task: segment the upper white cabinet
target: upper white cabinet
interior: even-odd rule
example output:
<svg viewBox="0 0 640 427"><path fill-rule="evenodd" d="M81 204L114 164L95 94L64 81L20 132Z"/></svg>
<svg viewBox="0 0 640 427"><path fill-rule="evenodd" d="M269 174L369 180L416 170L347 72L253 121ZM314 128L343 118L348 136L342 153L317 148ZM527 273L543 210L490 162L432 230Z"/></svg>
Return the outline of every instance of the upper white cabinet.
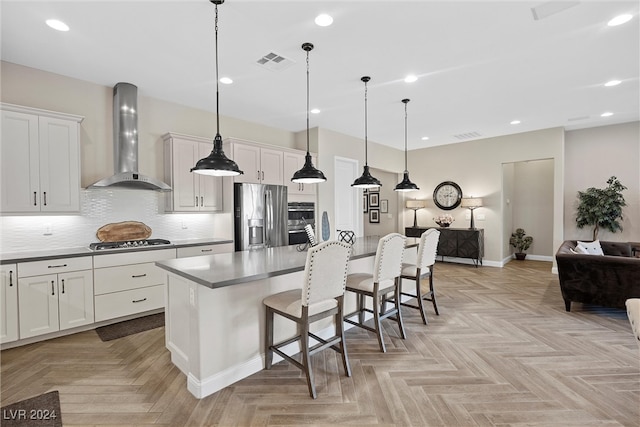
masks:
<svg viewBox="0 0 640 427"><path fill-rule="evenodd" d="M282 185L284 184L283 175L283 151L264 147L257 145L231 140L232 154L233 159L244 173L234 177L234 182L239 183L256 183Z"/></svg>
<svg viewBox="0 0 640 427"><path fill-rule="evenodd" d="M18 296L17 275L16 264L4 265L0 266L0 343L4 343L17 340L18 338Z"/></svg>
<svg viewBox="0 0 640 427"><path fill-rule="evenodd" d="M168 133L163 136L165 147L165 177L172 188L172 192L166 197L166 211L173 212L214 212L223 210L223 178L196 174L190 171L195 165L198 160L209 155L213 147L212 140L198 137L172 133Z"/></svg>
<svg viewBox="0 0 640 427"><path fill-rule="evenodd" d="M2 130L0 142L0 195L1 199L0 210L7 213L46 212L79 212L80 176L80 124L82 117L8 104L0 104L2 119Z"/></svg>
<svg viewBox="0 0 640 427"><path fill-rule="evenodd" d="M306 184L291 182L291 178L295 172L299 170L304 166L306 153L302 152L291 152L285 151L283 161L284 179L288 188L288 194L303 194L316 195L316 184ZM312 160L315 166L316 161L314 156L312 156Z"/></svg>

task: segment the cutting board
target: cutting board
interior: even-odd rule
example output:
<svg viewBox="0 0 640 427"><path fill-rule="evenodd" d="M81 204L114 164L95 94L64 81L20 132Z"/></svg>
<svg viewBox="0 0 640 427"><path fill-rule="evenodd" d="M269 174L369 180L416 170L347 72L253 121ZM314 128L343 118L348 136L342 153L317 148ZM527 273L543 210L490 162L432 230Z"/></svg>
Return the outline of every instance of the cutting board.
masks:
<svg viewBox="0 0 640 427"><path fill-rule="evenodd" d="M140 240L149 238L151 236L152 232L151 228L142 222L132 221L125 221L123 222L106 224L98 229L96 235L98 239L102 242L128 241L133 240Z"/></svg>

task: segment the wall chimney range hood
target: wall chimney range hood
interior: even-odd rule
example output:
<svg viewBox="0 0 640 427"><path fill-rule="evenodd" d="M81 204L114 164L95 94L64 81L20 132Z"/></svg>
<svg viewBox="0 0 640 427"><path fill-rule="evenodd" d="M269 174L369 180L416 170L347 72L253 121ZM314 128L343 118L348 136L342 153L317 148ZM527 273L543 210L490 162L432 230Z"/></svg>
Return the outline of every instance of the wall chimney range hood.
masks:
<svg viewBox="0 0 640 427"><path fill-rule="evenodd" d="M137 87L132 84L120 82L115 85L113 91L113 128L114 150L114 175L99 181L89 186L89 188L120 187L124 188L163 191L171 191L171 187L157 179L138 173L138 124Z"/></svg>

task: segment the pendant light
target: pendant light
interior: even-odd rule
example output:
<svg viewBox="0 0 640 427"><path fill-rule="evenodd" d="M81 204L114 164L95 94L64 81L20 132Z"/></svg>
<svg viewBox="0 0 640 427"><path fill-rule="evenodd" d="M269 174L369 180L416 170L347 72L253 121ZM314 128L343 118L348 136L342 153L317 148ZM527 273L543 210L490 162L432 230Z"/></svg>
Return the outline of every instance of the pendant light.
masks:
<svg viewBox="0 0 640 427"><path fill-rule="evenodd" d="M395 186L395 191L406 192L419 190L418 186L410 181L409 177L409 173L407 167L407 105L410 100L408 99L403 99L402 101L405 106L405 167L403 180Z"/></svg>
<svg viewBox="0 0 640 427"><path fill-rule="evenodd" d="M312 184L326 181L326 178L324 174L313 166L311 156L309 150L309 52L314 48L313 44L307 42L302 44L302 48L306 53L307 79L307 111L306 115L307 125L307 150L305 158L305 164L300 170L296 171L291 179L291 182Z"/></svg>
<svg viewBox="0 0 640 427"><path fill-rule="evenodd" d="M364 76L360 79L365 83L365 96L364 100L365 122L365 161L364 170L362 176L356 179L352 185L352 187L368 189L371 188L377 188L382 185L379 180L372 176L369 171L368 162L368 151L367 128L367 84L370 80L370 76Z"/></svg>
<svg viewBox="0 0 640 427"><path fill-rule="evenodd" d="M219 130L219 94L218 61L218 5L224 3L224 0L210 0L215 6L215 49L216 83L216 134L213 143L213 150L207 157L200 159L190 171L198 174L214 176L234 176L243 174L236 163L225 155L223 149L223 142Z"/></svg>

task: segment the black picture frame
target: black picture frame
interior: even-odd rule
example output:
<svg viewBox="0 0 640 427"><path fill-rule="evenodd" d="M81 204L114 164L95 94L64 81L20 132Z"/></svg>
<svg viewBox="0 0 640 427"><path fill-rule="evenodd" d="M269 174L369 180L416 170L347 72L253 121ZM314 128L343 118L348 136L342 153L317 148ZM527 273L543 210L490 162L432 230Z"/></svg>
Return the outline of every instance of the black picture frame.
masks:
<svg viewBox="0 0 640 427"><path fill-rule="evenodd" d="M379 193L369 193L369 206L370 208L375 207L379 207L380 200L379 197Z"/></svg>
<svg viewBox="0 0 640 427"><path fill-rule="evenodd" d="M369 222L372 223L379 223L380 221L380 214L379 209L370 209L369 212Z"/></svg>
<svg viewBox="0 0 640 427"><path fill-rule="evenodd" d="M369 209L368 204L368 198L366 194L363 194L363 200L362 198L363 204L363 213L368 213Z"/></svg>

